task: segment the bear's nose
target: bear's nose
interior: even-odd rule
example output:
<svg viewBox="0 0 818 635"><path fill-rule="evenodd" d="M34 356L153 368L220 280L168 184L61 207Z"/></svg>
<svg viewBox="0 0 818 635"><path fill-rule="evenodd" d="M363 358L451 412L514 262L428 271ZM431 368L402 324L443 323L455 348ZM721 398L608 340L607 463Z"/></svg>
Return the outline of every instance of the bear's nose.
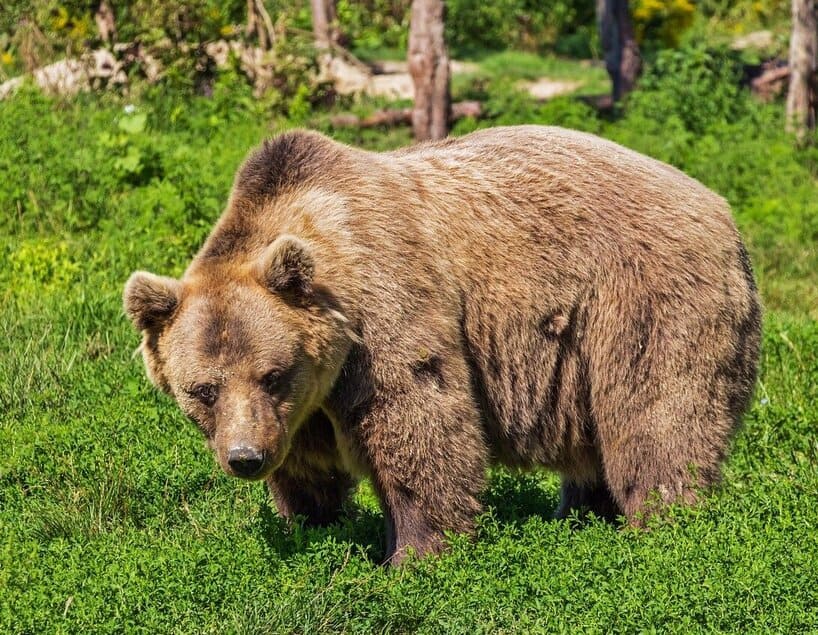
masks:
<svg viewBox="0 0 818 635"><path fill-rule="evenodd" d="M258 474L264 465L265 453L255 448L244 446L240 446L229 449L228 454L228 463L233 471L240 476L247 477L252 477Z"/></svg>

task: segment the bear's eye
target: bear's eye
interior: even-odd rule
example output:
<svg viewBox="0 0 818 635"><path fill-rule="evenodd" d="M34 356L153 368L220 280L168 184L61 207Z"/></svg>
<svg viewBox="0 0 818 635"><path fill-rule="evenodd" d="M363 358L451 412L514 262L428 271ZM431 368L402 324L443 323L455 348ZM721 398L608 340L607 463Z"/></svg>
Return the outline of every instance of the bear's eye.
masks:
<svg viewBox="0 0 818 635"><path fill-rule="evenodd" d="M262 389L269 394L276 394L280 392L283 386L285 376L285 372L279 369L274 369L264 375L261 380Z"/></svg>
<svg viewBox="0 0 818 635"><path fill-rule="evenodd" d="M210 407L215 403L218 397L218 387L214 384L201 384L192 388L189 392L190 395L200 401L204 405Z"/></svg>

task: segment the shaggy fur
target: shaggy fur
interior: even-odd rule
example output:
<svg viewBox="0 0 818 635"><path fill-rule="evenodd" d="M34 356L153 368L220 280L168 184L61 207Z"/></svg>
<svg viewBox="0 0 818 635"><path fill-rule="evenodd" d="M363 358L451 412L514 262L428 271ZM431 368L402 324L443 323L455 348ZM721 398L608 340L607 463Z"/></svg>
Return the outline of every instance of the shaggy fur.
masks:
<svg viewBox="0 0 818 635"><path fill-rule="evenodd" d="M381 500L387 521L389 558L398 563L410 547L421 554L441 548L445 531L471 531L488 463L555 469L563 475L562 517L579 508L608 518L622 513L635 523L653 502L694 501L697 489L712 484L754 386L759 345L760 308L747 255L724 200L675 169L598 138L564 129L527 126L486 130L463 137L382 154L354 150L314 133L290 132L262 145L239 170L228 208L180 282L137 272L125 287L125 310L144 334L142 350L152 381L171 394L201 427L228 474L227 449L238 444L263 449L266 460L259 478L266 478L281 512L322 524L335 518L358 477L369 476Z"/></svg>

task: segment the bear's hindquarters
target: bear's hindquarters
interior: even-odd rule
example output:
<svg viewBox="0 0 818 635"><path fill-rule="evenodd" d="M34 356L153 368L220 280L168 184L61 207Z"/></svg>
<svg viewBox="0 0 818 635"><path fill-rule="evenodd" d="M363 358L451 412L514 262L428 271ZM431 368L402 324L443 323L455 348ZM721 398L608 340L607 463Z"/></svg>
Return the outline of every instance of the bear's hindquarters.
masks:
<svg viewBox="0 0 818 635"><path fill-rule="evenodd" d="M743 246L739 246L739 262L710 283L700 280L686 289L682 282L662 292L628 279L626 271L617 279L620 286L596 305L588 327L591 333L608 335L595 338L589 352L589 371L591 386L591 405L605 481L615 502L632 523L639 524L643 515L651 512L654 503L695 502L698 490L716 483L732 436L750 400L755 381L760 337L760 309Z"/></svg>

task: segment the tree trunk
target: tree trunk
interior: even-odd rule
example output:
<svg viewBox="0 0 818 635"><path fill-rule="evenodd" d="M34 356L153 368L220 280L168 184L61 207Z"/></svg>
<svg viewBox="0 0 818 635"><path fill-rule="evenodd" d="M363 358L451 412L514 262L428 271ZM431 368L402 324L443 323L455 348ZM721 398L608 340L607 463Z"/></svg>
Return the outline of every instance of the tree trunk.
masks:
<svg viewBox="0 0 818 635"><path fill-rule="evenodd" d="M313 32L316 49L322 50L329 49L331 42L329 17L326 4L326 0L311 0L311 5Z"/></svg>
<svg viewBox="0 0 818 635"><path fill-rule="evenodd" d="M311 7L314 38L316 47L320 50L325 50L331 48L332 46L340 44L341 36L340 30L338 25L337 8L334 0L311 0Z"/></svg>
<svg viewBox="0 0 818 635"><path fill-rule="evenodd" d="M265 8L262 0L247 0L247 23L245 31L248 38L255 36L258 38L259 46L263 51L267 51L271 49L275 39L274 28L270 17Z"/></svg>
<svg viewBox="0 0 818 635"><path fill-rule="evenodd" d="M786 108L788 129L794 132L800 137L815 127L816 87L816 64L818 48L818 22L816 18L816 0L792 0L792 30L789 61L790 77Z"/></svg>
<svg viewBox="0 0 818 635"><path fill-rule="evenodd" d="M107 0L101 0L97 7L95 14L95 20L101 40L106 43L109 44L116 39L116 28L114 14L112 8Z"/></svg>
<svg viewBox="0 0 818 635"><path fill-rule="evenodd" d="M346 44L344 36L341 31L338 19L336 1L338 0L326 0L327 19L329 24L329 33L330 39L333 45L344 45Z"/></svg>
<svg viewBox="0 0 818 635"><path fill-rule="evenodd" d="M449 60L444 38L444 0L413 0L412 7L408 48L409 68L414 84L414 106L412 114L413 133L416 141L444 138L448 132L448 123L450 116L450 75Z"/></svg>
<svg viewBox="0 0 818 635"><path fill-rule="evenodd" d="M597 16L601 42L604 54L607 71L611 78L613 87L612 94L614 102L618 101L634 88L636 80L641 69L641 59L629 13L628 0L597 0Z"/></svg>

